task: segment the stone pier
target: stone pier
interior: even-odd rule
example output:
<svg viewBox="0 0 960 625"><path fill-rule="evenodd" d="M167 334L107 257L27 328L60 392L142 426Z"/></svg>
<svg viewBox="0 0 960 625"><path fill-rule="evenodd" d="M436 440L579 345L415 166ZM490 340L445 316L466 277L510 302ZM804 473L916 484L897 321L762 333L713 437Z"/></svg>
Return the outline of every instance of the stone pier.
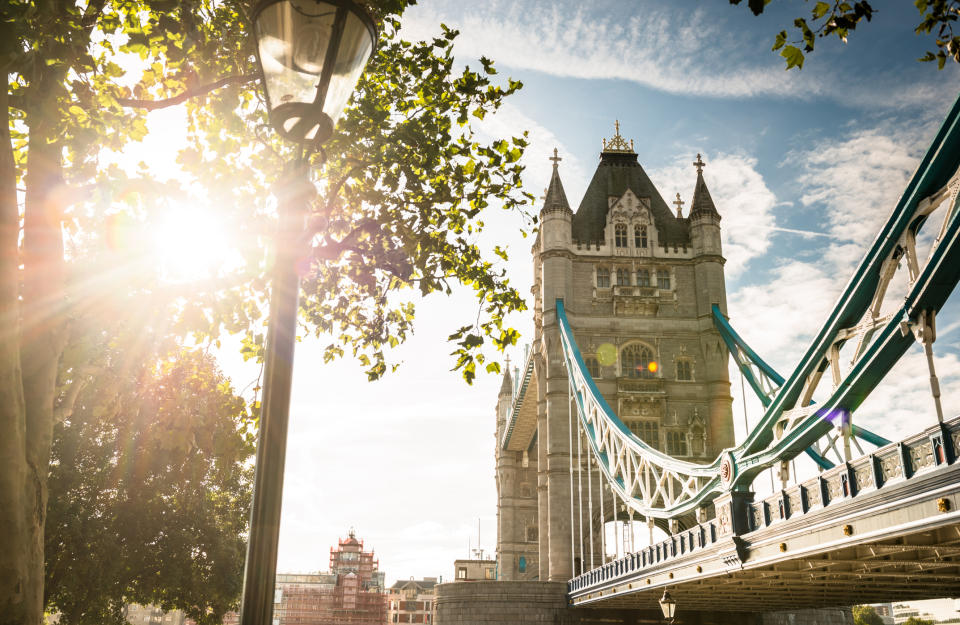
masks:
<svg viewBox="0 0 960 625"><path fill-rule="evenodd" d="M535 624L572 625L663 625L664 621L659 613L651 611L593 608L572 608L567 603L565 583L529 581L510 582L498 581L444 583L437 586L435 625L512 625ZM762 614L719 612L684 613L681 607L674 625L854 625L850 608L824 609Z"/></svg>

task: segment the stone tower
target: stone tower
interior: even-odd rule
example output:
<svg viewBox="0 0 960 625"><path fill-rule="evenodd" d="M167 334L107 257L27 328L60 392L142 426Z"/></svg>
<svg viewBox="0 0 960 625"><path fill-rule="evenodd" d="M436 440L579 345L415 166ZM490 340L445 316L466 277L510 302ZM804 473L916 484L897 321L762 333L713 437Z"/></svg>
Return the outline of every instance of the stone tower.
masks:
<svg viewBox="0 0 960 625"><path fill-rule="evenodd" d="M538 544L539 580L562 581L573 577L571 506L570 406L556 315L556 299L562 299L584 360L604 398L635 435L661 451L689 461L708 462L734 443L727 353L712 321L711 308L715 304L726 314L726 301L720 233L720 216L706 187L700 155L694 165L697 171L689 216L683 216L679 193L672 212L639 163L632 144L620 136L618 122L614 138L604 142L599 164L575 214L570 208L559 175L559 157L554 149L552 176L540 212L540 230L533 247L535 336L531 354L515 379L504 377L511 399L502 390L498 402L497 455L499 537L498 548L500 579L517 579L518 550L516 524L536 509L537 528L525 527L528 550L535 534ZM517 480L529 485L536 473L536 499L518 496ZM600 554L588 567L600 565Z"/></svg>

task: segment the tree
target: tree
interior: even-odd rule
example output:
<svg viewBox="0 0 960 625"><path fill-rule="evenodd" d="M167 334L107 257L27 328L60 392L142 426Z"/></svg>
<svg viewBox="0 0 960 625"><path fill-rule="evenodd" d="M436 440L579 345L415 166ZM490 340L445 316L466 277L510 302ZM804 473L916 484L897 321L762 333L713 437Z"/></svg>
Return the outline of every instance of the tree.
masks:
<svg viewBox="0 0 960 625"><path fill-rule="evenodd" d="M144 268L133 256L104 273L67 283L72 263L105 234L97 225L145 221L178 196L204 197L227 217L224 223L241 241L242 261L228 277L179 289L145 278L136 294L179 304L173 328L200 341L215 341L222 331L245 332L245 352L260 353L268 259L263 237L274 226L267 191L294 152L268 130L243 0L208 0L181 4L167 0L90 0L86 3L10 0L0 25L0 62L4 67L0 96L9 121L0 134L0 406L0 602L0 623L39 624L43 612L44 537L52 440L62 392L57 376L75 312L113 289L109 276ZM504 323L505 316L525 305L502 271L479 251L475 237L484 228L480 211L492 205L518 211L529 198L520 188L525 135L482 143L472 127L522 86L515 80L496 85L494 64L482 58L480 71L453 68L455 31L446 28L429 42L403 42L396 33L406 0L383 0L372 7L384 26L380 45L335 136L310 162L326 182L313 205L314 245L304 263L303 321L314 331L336 337L326 350L330 359L349 351L364 362L372 379L391 369L386 350L408 336L415 310L397 294L404 289L447 293L458 280L476 292L480 308L467 324L451 329L457 368L471 381L478 367L499 371L489 354L515 342L518 334ZM145 166L138 169L109 164L109 156L147 133L143 111L183 104L189 126L188 148L179 157L186 174L179 184L154 185ZM85 374L79 369L68 376L75 383ZM69 260L65 252L64 230L69 234ZM124 193L133 186L151 193Z"/></svg>
<svg viewBox="0 0 960 625"><path fill-rule="evenodd" d="M111 336L86 330L67 350L82 352L99 368L91 383L83 386L65 419L55 426L50 473L45 545L45 606L58 612L63 625L125 625L123 607L130 602L159 605L166 610L181 609L200 624L219 623L226 610L235 609L241 585L251 481L249 462L254 448L244 428L249 422L246 402L234 393L209 356L173 345L143 345L117 351Z"/></svg>
<svg viewBox="0 0 960 625"><path fill-rule="evenodd" d="M873 606L865 605L856 605L858 606L853 606L852 611L855 625L884 625L884 622Z"/></svg>
<svg viewBox="0 0 960 625"><path fill-rule="evenodd" d="M904 621L903 625L934 625L934 621L911 616L905 621Z"/></svg>
<svg viewBox="0 0 960 625"><path fill-rule="evenodd" d="M796 18L793 23L798 38L790 40L786 30L780 31L776 36L772 50L779 50L788 70L794 67L802 68L806 53L813 52L817 38L835 36L845 43L847 38L864 20L870 22L876 10L868 0L858 0L850 2L839 0L828 2L817 0L811 9L809 21L803 17ZM914 30L917 35L933 35L936 49L929 51L918 60L926 62L936 61L939 69L943 69L948 59L960 63L960 34L954 34L953 26L960 16L960 0L913 0L920 15L920 21ZM755 15L760 15L773 0L748 0L748 6ZM739 5L743 0L729 0L732 5Z"/></svg>

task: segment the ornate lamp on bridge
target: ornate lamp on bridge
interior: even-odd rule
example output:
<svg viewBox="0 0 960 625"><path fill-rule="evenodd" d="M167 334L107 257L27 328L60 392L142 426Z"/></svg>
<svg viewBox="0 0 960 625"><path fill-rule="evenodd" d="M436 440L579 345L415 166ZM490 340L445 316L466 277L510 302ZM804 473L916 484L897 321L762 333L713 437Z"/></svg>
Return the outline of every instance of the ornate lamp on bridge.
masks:
<svg viewBox="0 0 960 625"><path fill-rule="evenodd" d="M665 588L663 595L659 601L660 606L664 617L668 623L673 623L676 609L676 603Z"/></svg>
<svg viewBox="0 0 960 625"><path fill-rule="evenodd" d="M299 158L288 167L282 183L277 187L279 220L272 287L262 403L253 498L241 613L241 625L271 625L276 565L299 288L296 262L307 251L305 222L310 198L316 192L309 180L307 158L312 147L317 147L331 137L336 121L350 97L377 41L376 25L367 13L351 0L263 0L253 9L253 24L271 124L282 137L302 145Z"/></svg>

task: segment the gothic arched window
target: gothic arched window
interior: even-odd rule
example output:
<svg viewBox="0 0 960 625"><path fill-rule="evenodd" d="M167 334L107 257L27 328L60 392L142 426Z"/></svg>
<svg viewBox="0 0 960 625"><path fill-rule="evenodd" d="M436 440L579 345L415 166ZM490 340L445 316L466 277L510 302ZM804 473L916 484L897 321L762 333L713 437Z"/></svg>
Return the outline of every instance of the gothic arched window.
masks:
<svg viewBox="0 0 960 625"><path fill-rule="evenodd" d="M646 269L639 269L636 274L637 286L640 287L651 287L651 280L650 271Z"/></svg>
<svg viewBox="0 0 960 625"><path fill-rule="evenodd" d="M616 247L627 247L627 225L618 222L615 226L615 243Z"/></svg>
<svg viewBox="0 0 960 625"><path fill-rule="evenodd" d="M617 286L629 286L630 283L629 270L623 268L619 268L616 270Z"/></svg>
<svg viewBox="0 0 960 625"><path fill-rule="evenodd" d="M678 380L685 380L687 381L692 380L692 363L687 359L682 359L677 361L676 366Z"/></svg>
<svg viewBox="0 0 960 625"><path fill-rule="evenodd" d="M585 363L586 367L589 373L592 378L600 378L600 367L598 359L594 357L585 357Z"/></svg>
<svg viewBox="0 0 960 625"><path fill-rule="evenodd" d="M610 270L607 268L601 267L596 269L596 280L598 288L610 288Z"/></svg>
<svg viewBox="0 0 960 625"><path fill-rule="evenodd" d="M635 226L634 231L635 243L635 247L640 248L648 248L647 226L643 225L644 226Z"/></svg>
<svg viewBox="0 0 960 625"><path fill-rule="evenodd" d="M664 290L671 290L671 285L670 274L669 270L663 269L657 271L657 276L658 288Z"/></svg>
<svg viewBox="0 0 960 625"><path fill-rule="evenodd" d="M656 366L650 366L654 362L652 350L644 346L636 344L632 344L624 348L621 352L621 375L625 377L640 378L651 378L655 377L654 373Z"/></svg>
<svg viewBox="0 0 960 625"><path fill-rule="evenodd" d="M683 432L675 431L667 431L667 453L676 456L687 456L687 443L685 434Z"/></svg>

